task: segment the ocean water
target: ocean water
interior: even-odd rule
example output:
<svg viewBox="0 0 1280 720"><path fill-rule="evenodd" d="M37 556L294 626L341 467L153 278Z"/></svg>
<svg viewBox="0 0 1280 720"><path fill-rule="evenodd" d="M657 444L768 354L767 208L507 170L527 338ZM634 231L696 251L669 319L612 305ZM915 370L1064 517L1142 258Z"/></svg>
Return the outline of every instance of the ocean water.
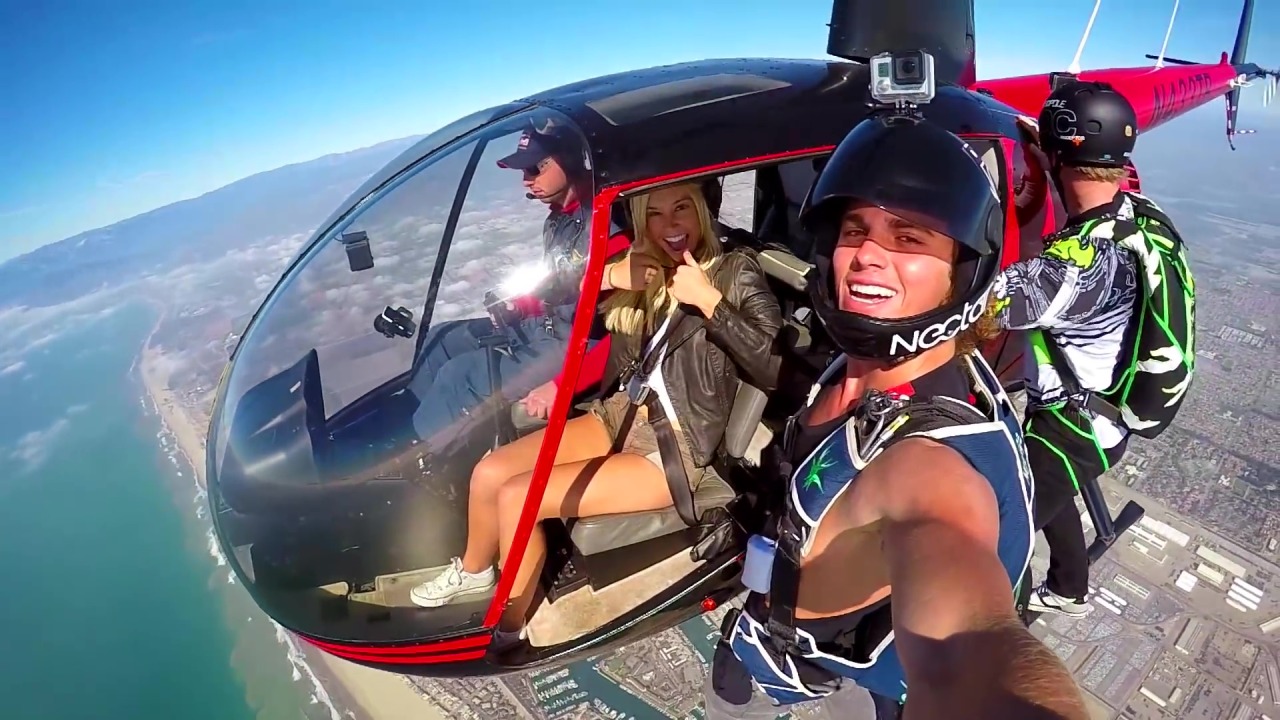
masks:
<svg viewBox="0 0 1280 720"><path fill-rule="evenodd" d="M156 315L140 302L76 326L24 353L22 369L0 375L0 602L0 715L7 720L160 720L297 720L337 716L319 699L304 667L294 665L275 628L261 615L212 554L203 497L197 495L189 466L163 452L160 419L143 401L143 385L131 367Z"/></svg>

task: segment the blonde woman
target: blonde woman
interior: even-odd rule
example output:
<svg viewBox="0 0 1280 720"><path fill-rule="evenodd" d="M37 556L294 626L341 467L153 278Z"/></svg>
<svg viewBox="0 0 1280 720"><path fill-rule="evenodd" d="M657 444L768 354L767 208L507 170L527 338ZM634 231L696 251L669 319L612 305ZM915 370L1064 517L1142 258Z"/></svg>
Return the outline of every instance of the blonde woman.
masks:
<svg viewBox="0 0 1280 720"><path fill-rule="evenodd" d="M623 389L594 404L591 412L568 422L537 515L538 521L662 509L673 505L649 413L663 413L670 419L681 448L681 460L692 489L696 489L721 444L738 377L770 390L774 338L781 326L781 310L754 255L744 251L724 252L698 184L679 184L632 198L629 206L636 242L623 259L606 267L600 291L608 293L600 308L613 339L606 385L627 380L622 371L648 356L650 401L631 413L629 396ZM417 605L432 607L490 592L495 583L494 557L506 560L544 435L538 431L492 453L476 466L470 482L467 550L440 576L415 588L410 596ZM542 528L536 524L520 567L504 571L517 573L509 605L500 623L496 644L521 639L546 551Z"/></svg>

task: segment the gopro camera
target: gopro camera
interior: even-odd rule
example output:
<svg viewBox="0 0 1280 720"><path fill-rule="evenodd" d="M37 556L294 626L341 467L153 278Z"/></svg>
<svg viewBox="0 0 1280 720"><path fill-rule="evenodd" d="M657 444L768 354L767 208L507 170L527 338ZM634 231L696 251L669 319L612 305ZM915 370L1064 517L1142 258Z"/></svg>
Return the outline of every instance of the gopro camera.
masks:
<svg viewBox="0 0 1280 720"><path fill-rule="evenodd" d="M871 73L871 93L874 99L881 103L922 105L932 100L936 92L934 58L927 52L919 50L903 52L878 54L870 59Z"/></svg>

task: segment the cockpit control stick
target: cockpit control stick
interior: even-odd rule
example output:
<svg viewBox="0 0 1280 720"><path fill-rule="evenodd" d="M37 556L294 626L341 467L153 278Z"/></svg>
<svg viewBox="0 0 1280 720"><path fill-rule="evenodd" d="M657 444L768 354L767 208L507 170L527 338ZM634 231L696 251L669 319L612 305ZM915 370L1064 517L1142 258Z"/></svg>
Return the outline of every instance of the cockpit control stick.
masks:
<svg viewBox="0 0 1280 720"><path fill-rule="evenodd" d="M512 355L511 339L509 331L511 311L493 290L485 292L483 302L490 317L492 332L484 336L477 336L478 345L486 349L486 358L490 387L495 389L489 400L493 405L505 408L506 404L497 389L502 387L502 381L499 354ZM516 436L509 412L496 411L494 415L496 432L494 450L515 440Z"/></svg>
<svg viewBox="0 0 1280 720"><path fill-rule="evenodd" d="M411 339L416 329L416 324L412 321L413 313L403 306L396 308L387 306L382 313L374 321L374 328L389 339L398 336Z"/></svg>

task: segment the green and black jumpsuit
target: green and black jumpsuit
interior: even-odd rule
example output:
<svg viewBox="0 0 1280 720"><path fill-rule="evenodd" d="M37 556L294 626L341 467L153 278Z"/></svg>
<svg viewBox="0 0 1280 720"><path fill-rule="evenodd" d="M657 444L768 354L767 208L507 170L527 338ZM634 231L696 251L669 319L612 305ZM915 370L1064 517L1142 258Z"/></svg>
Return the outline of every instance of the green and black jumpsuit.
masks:
<svg viewBox="0 0 1280 720"><path fill-rule="evenodd" d="M1043 530L1051 554L1046 586L1061 597L1083 600L1088 590L1088 559L1081 520L1073 501L1081 482L1101 475L1122 458L1128 440L1128 430L1079 406L1079 398L1068 391L1068 387L1097 392L1109 389L1121 373L1126 341L1130 341L1141 288L1136 257L1117 243L1129 233L1142 232L1133 221L1135 200L1121 191L1111 202L1068 218L1065 229L1047 238L1042 255L1013 264L997 279L992 295L1002 329L1028 330L1032 354L1026 361L1027 412L1024 427L1028 456L1036 487L1035 528Z"/></svg>

